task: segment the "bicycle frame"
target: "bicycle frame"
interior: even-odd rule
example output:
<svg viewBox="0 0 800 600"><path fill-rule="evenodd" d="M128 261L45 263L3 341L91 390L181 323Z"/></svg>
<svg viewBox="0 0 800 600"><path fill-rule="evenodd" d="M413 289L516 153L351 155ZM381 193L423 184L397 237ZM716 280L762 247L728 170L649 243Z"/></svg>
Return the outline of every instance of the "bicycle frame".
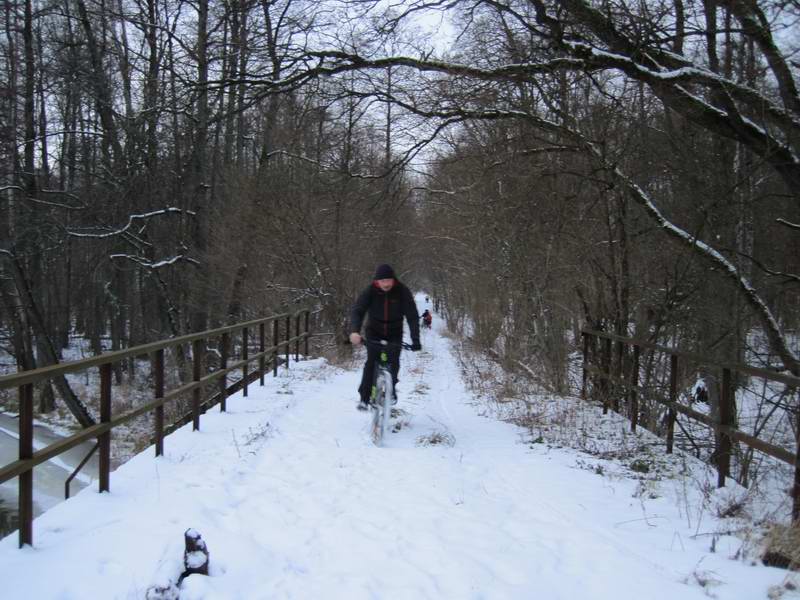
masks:
<svg viewBox="0 0 800 600"><path fill-rule="evenodd" d="M373 441L377 446L382 446L384 438L390 426L392 399L394 395L394 386L389 363L388 349L391 345L409 349L409 345L404 343L394 344L384 340L373 341L364 339L365 344L381 347L375 371L375 380L372 387L371 400L371 406L373 411L371 428Z"/></svg>

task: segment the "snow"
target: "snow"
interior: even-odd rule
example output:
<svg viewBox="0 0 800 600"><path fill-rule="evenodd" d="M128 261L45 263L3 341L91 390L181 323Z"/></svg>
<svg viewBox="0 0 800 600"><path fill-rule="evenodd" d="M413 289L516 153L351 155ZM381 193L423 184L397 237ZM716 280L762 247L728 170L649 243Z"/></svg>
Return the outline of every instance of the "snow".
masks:
<svg viewBox="0 0 800 600"><path fill-rule="evenodd" d="M200 551L194 551L186 554L184 561L187 568L192 569L197 569L204 565L207 558L206 554Z"/></svg>
<svg viewBox="0 0 800 600"><path fill-rule="evenodd" d="M373 446L368 430L369 416L355 410L360 369L335 367L318 358L292 364L264 386L252 385L247 399L238 394L228 400L228 413L212 410L202 418L199 433L187 426L165 439L165 456L156 459L151 447L111 473L111 493L98 494L94 485L48 511L34 521L34 547L18 549L16 533L0 541L0 575L5 597L47 599L143 599L155 585L169 591L184 569L184 533L191 528L201 535L210 555L209 576L191 575L180 584L180 600L245 599L422 599L685 599L714 597L727 600L765 598L769 587L782 584L787 572L734 559L743 542L721 532L731 528L711 515L690 515L685 482L667 482L656 499L637 494L637 481L608 477L576 466L576 451L527 443L524 429L480 415L485 412L463 384L459 364L437 315L432 331L422 331L423 352L403 352L399 389L399 430L389 435L383 448Z"/></svg>

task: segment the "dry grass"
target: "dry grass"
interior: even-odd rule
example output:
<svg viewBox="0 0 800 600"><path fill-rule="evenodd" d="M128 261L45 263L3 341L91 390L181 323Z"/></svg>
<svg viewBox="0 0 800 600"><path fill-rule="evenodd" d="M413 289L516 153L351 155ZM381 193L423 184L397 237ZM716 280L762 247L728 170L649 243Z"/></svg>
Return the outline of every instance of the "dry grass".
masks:
<svg viewBox="0 0 800 600"><path fill-rule="evenodd" d="M311 355L323 358L330 365L336 367L350 370L355 368L363 363L364 357L361 352L349 344L341 345L330 344L319 347L319 353Z"/></svg>
<svg viewBox="0 0 800 600"><path fill-rule="evenodd" d="M771 527L764 540L765 551L762 557L763 564L798 571L800 567L800 523L796 522L792 525L775 525Z"/></svg>
<svg viewBox="0 0 800 600"><path fill-rule="evenodd" d="M416 439L416 446L427 446L442 445L450 447L455 446L455 439L453 435L445 431L434 431L427 435L421 436Z"/></svg>

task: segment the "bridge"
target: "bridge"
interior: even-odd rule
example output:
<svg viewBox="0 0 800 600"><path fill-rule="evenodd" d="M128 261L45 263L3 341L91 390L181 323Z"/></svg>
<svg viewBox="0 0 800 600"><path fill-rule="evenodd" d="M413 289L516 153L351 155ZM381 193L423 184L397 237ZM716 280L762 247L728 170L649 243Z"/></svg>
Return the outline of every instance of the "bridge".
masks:
<svg viewBox="0 0 800 600"><path fill-rule="evenodd" d="M716 492L717 471L683 453L664 454L662 441L641 428L631 434L623 416L578 398L539 397L524 421L518 403L486 404L463 384L464 354L437 318L433 330L423 332L423 353L403 353L396 426L384 449L371 444L365 415L355 410L358 362L340 367L301 353L299 344L309 337L294 323L282 332L282 340L248 357L265 366L247 374L253 385L226 393L225 411L210 407L160 442L110 473L104 494L91 485L36 519L34 544L18 550L18 539L10 535L0 542L0 578L15 597L50 598L102 598L612 598L616 600L650 598L757 598L784 581L785 572L735 558L749 551L718 512L743 491L732 483ZM184 533L191 527L203 537L210 555L208 576L192 574L177 585L184 566ZM561 411L563 430L582 431L601 452L580 454L543 429L545 412ZM630 462L608 460L605 455L626 447L646 449L637 459L650 461L651 475L630 470ZM276 370L277 353L290 347L298 353ZM488 364L476 381L497 377ZM270 377L263 386L256 383L264 372ZM224 368L243 369L238 361ZM529 419L541 413L541 424Z"/></svg>

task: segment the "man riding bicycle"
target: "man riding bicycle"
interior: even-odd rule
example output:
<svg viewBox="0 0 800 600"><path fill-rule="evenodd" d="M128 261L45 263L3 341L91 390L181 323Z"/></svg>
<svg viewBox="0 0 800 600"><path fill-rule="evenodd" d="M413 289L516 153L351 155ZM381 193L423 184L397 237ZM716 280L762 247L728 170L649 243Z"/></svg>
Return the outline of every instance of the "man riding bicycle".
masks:
<svg viewBox="0 0 800 600"><path fill-rule="evenodd" d="M423 313L421 317L422 322L424 327L430 329L432 324L432 315L428 309L426 309Z"/></svg>
<svg viewBox="0 0 800 600"><path fill-rule="evenodd" d="M411 350L416 351L421 350L419 328L419 317L415 301L409 289L397 279L393 269L387 264L382 264L377 267L372 284L361 293L351 311L351 328L350 341L354 346L363 342L360 333L365 315L369 316L366 325L366 340L387 340L390 344L386 349L395 390L398 381L399 363L403 331L403 317L408 322L412 341ZM367 359L364 366L359 391L360 400L358 406L359 411L367 409L373 384L375 365L381 351L375 344L367 344ZM396 392L393 401L396 402Z"/></svg>

